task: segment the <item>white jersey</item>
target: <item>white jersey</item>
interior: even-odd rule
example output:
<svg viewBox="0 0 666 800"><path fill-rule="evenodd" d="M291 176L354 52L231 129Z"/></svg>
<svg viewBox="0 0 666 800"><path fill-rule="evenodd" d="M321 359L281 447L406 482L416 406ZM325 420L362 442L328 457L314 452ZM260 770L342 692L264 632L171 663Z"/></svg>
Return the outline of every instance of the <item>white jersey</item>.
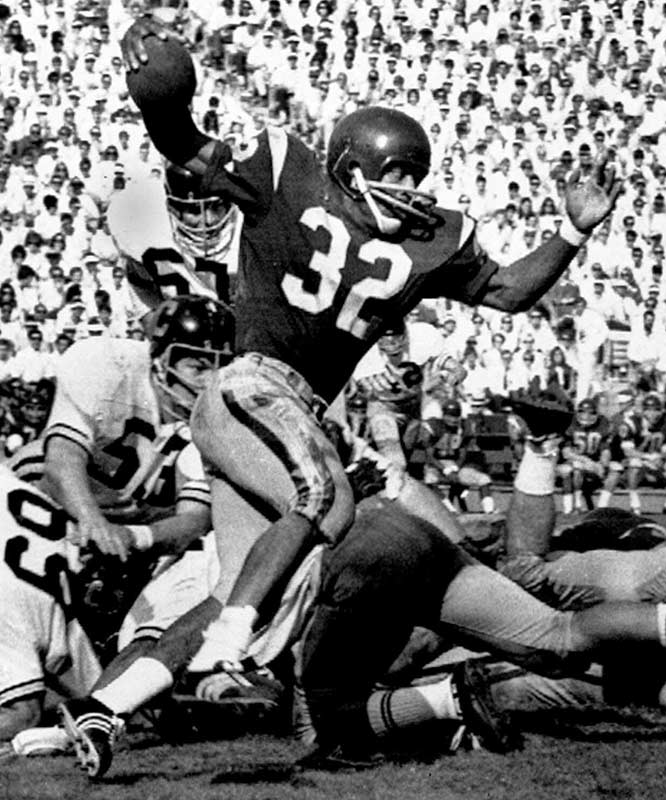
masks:
<svg viewBox="0 0 666 800"><path fill-rule="evenodd" d="M209 504L209 489L198 452L192 443L187 423L161 424L158 402L150 378L149 346L147 342L96 337L75 343L59 361L56 392L51 413L42 439L22 449L9 462L10 467L25 480L37 481L43 473L44 451L54 437L62 437L77 444L88 453L90 460L88 471L93 494L103 514L111 520L122 523L145 522L172 513L177 501L186 499Z"/></svg>
<svg viewBox="0 0 666 800"><path fill-rule="evenodd" d="M101 668L90 641L75 616L70 589L72 570L78 566L78 550L66 542L68 517L53 501L15 476L5 466L0 466L0 547L3 554L0 567L0 706L11 704L17 700L45 691L47 685L55 686L67 695L79 696L87 693L101 674Z"/></svg>
<svg viewBox="0 0 666 800"><path fill-rule="evenodd" d="M160 181L151 179L137 183L130 183L127 188L112 195L107 214L109 230L119 250L127 260L128 280L142 306L148 311L154 308L167 297L183 294L196 294L228 302L228 275L237 272L239 241L242 215L234 205L225 231L228 239L222 243L223 251L214 261L206 258L195 258L181 250L174 239L168 213L165 189Z"/></svg>

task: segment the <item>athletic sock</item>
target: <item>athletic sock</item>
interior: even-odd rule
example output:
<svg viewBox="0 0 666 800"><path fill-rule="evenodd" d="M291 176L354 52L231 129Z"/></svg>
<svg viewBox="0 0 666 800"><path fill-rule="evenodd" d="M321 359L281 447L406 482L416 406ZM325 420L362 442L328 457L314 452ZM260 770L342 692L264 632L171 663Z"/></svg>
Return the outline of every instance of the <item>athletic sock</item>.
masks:
<svg viewBox="0 0 666 800"><path fill-rule="evenodd" d="M396 730L403 729L435 719L462 719L462 713L451 675L436 683L421 686L373 692L367 703L368 720L373 730L379 738Z"/></svg>
<svg viewBox="0 0 666 800"><path fill-rule="evenodd" d="M515 488L522 493L535 496L553 495L555 486L555 457L553 452L537 452L527 444L522 457L514 483Z"/></svg>
<svg viewBox="0 0 666 800"><path fill-rule="evenodd" d="M149 657L140 657L128 667L125 671L106 686L93 692L91 696L105 705L117 715L126 714L131 714L143 705L173 685L173 677L167 667L156 659Z"/></svg>
<svg viewBox="0 0 666 800"><path fill-rule="evenodd" d="M576 510L582 510L584 501L583 492L580 490L576 490L574 493L574 503Z"/></svg>
<svg viewBox="0 0 666 800"><path fill-rule="evenodd" d="M562 495L562 510L564 514L570 514L573 512L574 504L574 498L572 493L567 493Z"/></svg>
<svg viewBox="0 0 666 800"><path fill-rule="evenodd" d="M635 490L630 490L628 494L629 494L629 499L631 511L635 513L640 513L641 509L641 503L639 493Z"/></svg>
<svg viewBox="0 0 666 800"><path fill-rule="evenodd" d="M607 508L609 505L611 497L611 492L607 490L601 490L599 496L597 508Z"/></svg>

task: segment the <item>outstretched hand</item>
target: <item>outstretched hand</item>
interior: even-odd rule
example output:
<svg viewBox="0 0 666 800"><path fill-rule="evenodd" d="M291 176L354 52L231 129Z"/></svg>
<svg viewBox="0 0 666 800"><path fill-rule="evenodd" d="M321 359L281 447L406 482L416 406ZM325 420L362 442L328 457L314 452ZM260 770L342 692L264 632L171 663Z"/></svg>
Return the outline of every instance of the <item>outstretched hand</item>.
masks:
<svg viewBox="0 0 666 800"><path fill-rule="evenodd" d="M164 24L149 14L145 14L135 20L125 33L120 42L122 55L127 69L131 71L137 71L140 65L148 63L148 56L145 46L145 39L150 36L156 36L164 42L171 36L176 36L167 29Z"/></svg>
<svg viewBox="0 0 666 800"><path fill-rule="evenodd" d="M615 167L608 165L607 157L603 157L595 163L591 177L581 181L581 171L577 169L573 171L567 183L565 194L566 211L571 221L576 228L583 233L589 233L597 225L611 212L622 189L622 180L615 177Z"/></svg>

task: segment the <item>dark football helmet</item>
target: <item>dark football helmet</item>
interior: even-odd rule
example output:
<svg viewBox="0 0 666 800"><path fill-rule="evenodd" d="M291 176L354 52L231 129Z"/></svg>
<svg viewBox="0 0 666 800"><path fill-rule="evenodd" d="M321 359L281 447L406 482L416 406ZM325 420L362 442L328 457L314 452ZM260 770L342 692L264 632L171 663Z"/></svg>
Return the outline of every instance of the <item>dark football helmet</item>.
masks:
<svg viewBox="0 0 666 800"><path fill-rule="evenodd" d="M328 145L327 168L330 175L348 196L367 203L381 232L389 236L397 233L404 221L410 217L428 225L436 221L431 212L436 201L433 195L397 184L381 183L382 176L391 169L401 167L412 176L416 187L427 176L430 167L431 151L428 138L422 126L408 115L394 109L381 107L369 107L360 109L343 118L334 128ZM382 211L377 201L392 213Z"/></svg>
<svg viewBox="0 0 666 800"><path fill-rule="evenodd" d="M192 257L223 261L230 247L238 219L238 211L236 207L217 195L212 195L201 191L201 178L188 170L175 164L167 162L165 173L165 189L167 197L167 209L175 242L180 249Z"/></svg>
<svg viewBox="0 0 666 800"><path fill-rule="evenodd" d="M404 320L400 319L395 319L389 326L378 340L377 344L380 351L388 360L396 364L402 361L408 350L408 339L406 326Z"/></svg>
<svg viewBox="0 0 666 800"><path fill-rule="evenodd" d="M650 393L645 396L642 406L643 408L643 415L650 428L657 424L664 410L663 403L658 394Z"/></svg>
<svg viewBox="0 0 666 800"><path fill-rule="evenodd" d="M197 397L210 379L212 371L227 364L233 356L234 318L230 308L221 302L194 295L180 295L165 301L157 308L148 324L153 379L159 396L161 410L165 421L188 420Z"/></svg>
<svg viewBox="0 0 666 800"><path fill-rule="evenodd" d="M460 402L453 398L445 400L442 404L442 420L444 427L448 430L455 430L459 427L462 417L462 408Z"/></svg>
<svg viewBox="0 0 666 800"><path fill-rule="evenodd" d="M599 413L595 401L589 398L581 400L576 410L576 423L583 428L588 428L593 426L597 421L599 417Z"/></svg>

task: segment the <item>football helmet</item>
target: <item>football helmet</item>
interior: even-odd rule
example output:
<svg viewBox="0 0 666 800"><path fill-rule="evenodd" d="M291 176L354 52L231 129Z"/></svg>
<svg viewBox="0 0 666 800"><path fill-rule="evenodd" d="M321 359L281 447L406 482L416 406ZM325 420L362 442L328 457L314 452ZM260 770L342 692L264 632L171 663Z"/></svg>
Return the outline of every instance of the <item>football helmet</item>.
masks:
<svg viewBox="0 0 666 800"><path fill-rule="evenodd" d="M664 410L663 403L658 394L651 393L646 395L643 401L643 416L650 427L654 426L659 420Z"/></svg>
<svg viewBox="0 0 666 800"><path fill-rule="evenodd" d="M407 353L408 347L408 340L406 327L403 319L397 319L389 324L389 326L378 340L377 344L380 351L390 362L397 364L401 362Z"/></svg>
<svg viewBox="0 0 666 800"><path fill-rule="evenodd" d="M445 400L442 404L442 420L444 427L448 430L455 430L459 427L462 416L462 408L460 402L453 398Z"/></svg>
<svg viewBox="0 0 666 800"><path fill-rule="evenodd" d="M165 172L165 188L167 199L167 210L175 242L181 250L192 257L223 261L230 248L238 219L238 209L219 196L204 192L201 188L201 178L192 172L171 162L167 162Z"/></svg>
<svg viewBox="0 0 666 800"><path fill-rule="evenodd" d="M197 397L207 384L214 370L229 363L233 356L234 318L230 308L221 302L195 295L180 295L165 301L156 309L148 323L153 380L157 391L163 417L167 422L188 420Z"/></svg>
<svg viewBox="0 0 666 800"><path fill-rule="evenodd" d="M577 425L583 428L588 428L593 426L597 421L599 417L599 413L596 403L591 398L587 398L580 401L576 410L576 421Z"/></svg>
<svg viewBox="0 0 666 800"><path fill-rule="evenodd" d="M432 211L436 201L433 195L395 183L382 183L382 176L393 168L399 167L412 176L416 187L427 176L430 167L431 151L428 138L422 126L407 114L391 108L367 107L353 112L338 122L331 135L328 147L327 162L328 173L347 195L357 201L366 202L381 233L394 236L407 219L431 225L437 222Z"/></svg>

